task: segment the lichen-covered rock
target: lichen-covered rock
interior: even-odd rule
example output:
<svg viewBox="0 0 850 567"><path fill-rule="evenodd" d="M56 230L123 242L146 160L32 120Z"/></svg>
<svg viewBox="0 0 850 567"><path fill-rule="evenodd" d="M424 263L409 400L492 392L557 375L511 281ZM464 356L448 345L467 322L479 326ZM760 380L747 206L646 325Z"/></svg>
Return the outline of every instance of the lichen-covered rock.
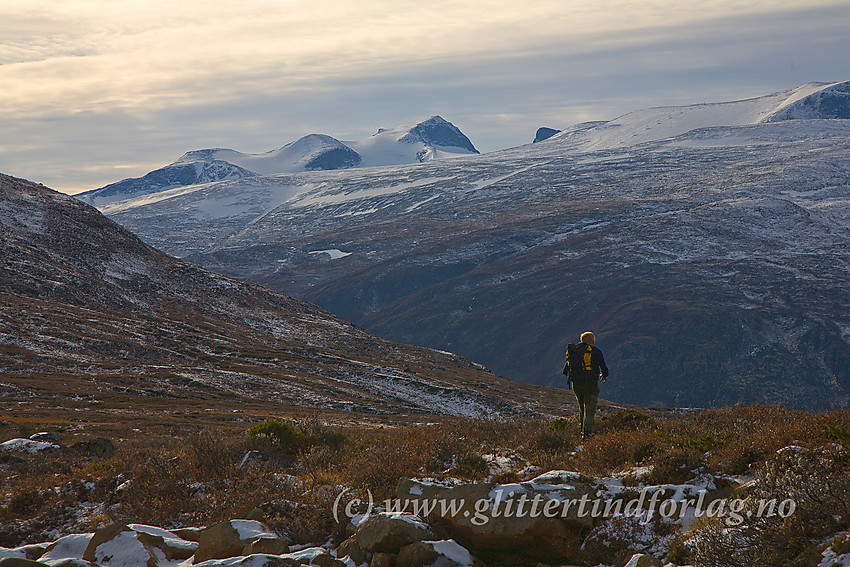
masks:
<svg viewBox="0 0 850 567"><path fill-rule="evenodd" d="M425 539L432 538L433 534L428 526L417 517L407 514L382 512L369 517L358 526L355 535L358 543L364 550L375 553L398 553L400 548L411 543Z"/></svg>
<svg viewBox="0 0 850 567"><path fill-rule="evenodd" d="M397 558L396 567L471 567L476 563L470 552L452 539L435 541L423 541L414 543L402 548Z"/></svg>

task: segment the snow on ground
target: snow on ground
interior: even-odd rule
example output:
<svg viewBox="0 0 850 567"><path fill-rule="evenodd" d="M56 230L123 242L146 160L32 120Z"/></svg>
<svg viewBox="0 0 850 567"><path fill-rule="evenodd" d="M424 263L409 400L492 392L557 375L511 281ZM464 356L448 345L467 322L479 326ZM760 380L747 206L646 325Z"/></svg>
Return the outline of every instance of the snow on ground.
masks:
<svg viewBox="0 0 850 567"><path fill-rule="evenodd" d="M391 185L370 185L363 188L341 193L334 187L322 191L302 193L291 200L290 205L294 208L330 206L377 197L400 194L411 189L436 184L453 179L453 177L429 177L414 181Z"/></svg>
<svg viewBox="0 0 850 567"><path fill-rule="evenodd" d="M701 104L677 107L661 107L639 110L587 129L566 131L553 136L549 141L567 144L580 151L594 151L619 148L675 137L697 129L722 126L739 126L763 123L788 106L808 96L841 83L810 83L797 88L751 99L729 102Z"/></svg>
<svg viewBox="0 0 850 567"><path fill-rule="evenodd" d="M308 254L314 255L325 254L329 255L332 260L343 258L352 254L351 252L344 252L337 249L330 249L326 250L322 250L312 251Z"/></svg>

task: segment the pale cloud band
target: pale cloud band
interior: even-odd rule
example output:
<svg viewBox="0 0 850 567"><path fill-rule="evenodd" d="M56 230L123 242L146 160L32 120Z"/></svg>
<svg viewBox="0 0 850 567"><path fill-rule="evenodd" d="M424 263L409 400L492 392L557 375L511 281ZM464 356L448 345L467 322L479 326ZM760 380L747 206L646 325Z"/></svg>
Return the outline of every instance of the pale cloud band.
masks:
<svg viewBox="0 0 850 567"><path fill-rule="evenodd" d="M264 151L315 130L345 138L437 112L456 122L484 150L524 142L543 121L557 127L587 118L610 118L664 89L684 102L715 100L738 84L742 96L760 94L761 83L787 88L809 80L850 80L848 64L850 13L845 0L680 1L574 1L484 2L330 1L160 2L4 1L0 6L0 171L29 176L72 192L145 171L123 171L165 162L210 140L250 151ZM745 76L739 60L790 56L798 58L777 66L795 72ZM696 92L681 80L697 72L716 76L718 81L695 80ZM633 83L616 94L602 89L619 77ZM37 166L39 150L50 150L54 164ZM123 160L112 145L127 137ZM648 84L678 74L679 84ZM818 65L832 72L827 76L808 76ZM53 170L76 162L76 173ZM752 65L777 65L767 59Z"/></svg>

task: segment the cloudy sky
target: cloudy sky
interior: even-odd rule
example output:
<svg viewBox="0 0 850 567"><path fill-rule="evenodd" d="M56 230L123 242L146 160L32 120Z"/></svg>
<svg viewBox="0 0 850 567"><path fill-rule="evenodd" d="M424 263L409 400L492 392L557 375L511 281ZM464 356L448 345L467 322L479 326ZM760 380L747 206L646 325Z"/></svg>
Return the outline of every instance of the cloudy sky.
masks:
<svg viewBox="0 0 850 567"><path fill-rule="evenodd" d="M365 138L380 128L410 123L437 113L456 124L482 152L529 143L539 126L563 127L586 120L609 119L630 111L651 106L733 100L788 89L807 82L850 80L850 0L465 0L322 0L161 1L157 0L0 0L0 172L34 180L68 193L91 189L165 165L192 148L227 147L246 152L264 152L316 131L345 140Z"/></svg>

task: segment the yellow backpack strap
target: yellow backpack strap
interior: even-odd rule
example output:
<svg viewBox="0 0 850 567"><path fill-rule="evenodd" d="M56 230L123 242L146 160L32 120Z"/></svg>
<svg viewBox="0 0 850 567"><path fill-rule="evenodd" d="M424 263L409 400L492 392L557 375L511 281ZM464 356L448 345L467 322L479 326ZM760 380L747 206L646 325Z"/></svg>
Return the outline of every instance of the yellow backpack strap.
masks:
<svg viewBox="0 0 850 567"><path fill-rule="evenodd" d="M589 346L585 352L584 351L583 358L583 366L584 370L588 372L592 372L592 365L591 361L592 357L592 350Z"/></svg>

